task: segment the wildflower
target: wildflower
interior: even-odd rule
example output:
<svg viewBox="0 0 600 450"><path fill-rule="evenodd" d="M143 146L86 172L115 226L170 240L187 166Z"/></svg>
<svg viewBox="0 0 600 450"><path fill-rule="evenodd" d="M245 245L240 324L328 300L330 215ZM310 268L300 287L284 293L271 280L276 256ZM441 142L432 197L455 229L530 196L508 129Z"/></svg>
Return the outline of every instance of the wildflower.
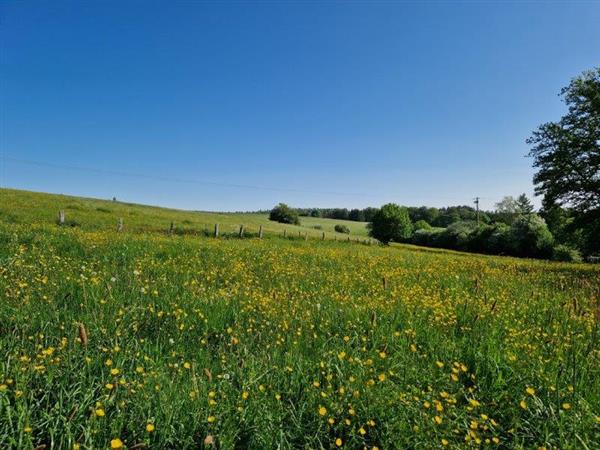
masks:
<svg viewBox="0 0 600 450"><path fill-rule="evenodd" d="M105 415L105 411L103 409L99 408L95 410L95 415L98 417L104 417Z"/></svg>
<svg viewBox="0 0 600 450"><path fill-rule="evenodd" d="M247 391L245 391L243 392L242 393L242 399L246 400L247 398L248 400L249 394Z"/></svg>
<svg viewBox="0 0 600 450"><path fill-rule="evenodd" d="M114 387L115 386L111 383L107 383L106 385L105 383L105 388L108 390L112 390Z"/></svg>
<svg viewBox="0 0 600 450"><path fill-rule="evenodd" d="M146 431L149 433L153 432L155 429L155 428L154 424L150 423L149 422L146 426Z"/></svg>
<svg viewBox="0 0 600 450"><path fill-rule="evenodd" d="M534 396L535 394L535 389L531 387L527 387L526 389L526 393L530 395L530 396Z"/></svg>
<svg viewBox="0 0 600 450"><path fill-rule="evenodd" d="M120 372L121 371L117 368L113 368L113 370L112 368L110 372L111 374L111 375L115 376L119 374Z"/></svg>
<svg viewBox="0 0 600 450"><path fill-rule="evenodd" d="M527 409L527 402L526 404L525 400L521 400L519 404L522 409Z"/></svg>
<svg viewBox="0 0 600 450"><path fill-rule="evenodd" d="M124 447L124 445L120 438L114 438L116 439L112 439L110 443L111 447L111 449L120 449Z"/></svg>
<svg viewBox="0 0 600 450"><path fill-rule="evenodd" d="M439 425L440 424L442 423L442 419L441 417L436 415L434 418L435 423Z"/></svg>
<svg viewBox="0 0 600 450"><path fill-rule="evenodd" d="M216 419L214 416L208 416L207 421L209 423L214 423Z"/></svg>
<svg viewBox="0 0 600 450"><path fill-rule="evenodd" d="M327 410L324 406L320 406L318 411L319 413L319 415L324 416L327 414Z"/></svg>
<svg viewBox="0 0 600 450"><path fill-rule="evenodd" d="M344 444L343 443L342 439L338 438L337 438L335 442L336 446L340 447Z"/></svg>
<svg viewBox="0 0 600 450"><path fill-rule="evenodd" d="M449 441L445 439L442 439L441 442L443 446L447 446L449 443Z"/></svg>
<svg viewBox="0 0 600 450"><path fill-rule="evenodd" d="M566 410L570 410L571 408L571 407L570 403L563 403L562 406L563 409Z"/></svg>

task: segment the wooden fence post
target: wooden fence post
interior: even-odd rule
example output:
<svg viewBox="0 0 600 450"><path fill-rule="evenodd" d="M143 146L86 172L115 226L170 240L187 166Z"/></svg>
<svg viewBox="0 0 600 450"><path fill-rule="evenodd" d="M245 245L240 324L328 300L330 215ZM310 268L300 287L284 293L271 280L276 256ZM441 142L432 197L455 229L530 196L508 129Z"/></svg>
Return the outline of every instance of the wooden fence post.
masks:
<svg viewBox="0 0 600 450"><path fill-rule="evenodd" d="M121 217L118 219L117 232L122 232L123 230L123 218Z"/></svg>
<svg viewBox="0 0 600 450"><path fill-rule="evenodd" d="M65 213L63 209L59 210L59 223L60 225L64 225L65 219Z"/></svg>
<svg viewBox="0 0 600 450"><path fill-rule="evenodd" d="M386 290L388 285L386 277L383 277L382 279L383 289Z"/></svg>
<svg viewBox="0 0 600 450"><path fill-rule="evenodd" d="M239 238L242 238L244 233L244 225L242 225L244 224L240 225L239 232Z"/></svg>
<svg viewBox="0 0 600 450"><path fill-rule="evenodd" d="M287 229L284 228L283 235L284 238L288 237L287 236Z"/></svg>
<svg viewBox="0 0 600 450"><path fill-rule="evenodd" d="M172 235L174 231L174 223L175 222L171 221L169 230L169 234Z"/></svg>
<svg viewBox="0 0 600 450"><path fill-rule="evenodd" d="M214 237L218 237L219 235L219 225L217 222L214 227Z"/></svg>
<svg viewBox="0 0 600 450"><path fill-rule="evenodd" d="M325 238L325 232L322 232L322 239L324 242Z"/></svg>
<svg viewBox="0 0 600 450"><path fill-rule="evenodd" d="M263 235L263 227L261 224L259 227L259 239L262 239Z"/></svg>
<svg viewBox="0 0 600 450"><path fill-rule="evenodd" d="M305 236L304 237L306 242L308 239L308 234L309 233L305 232Z"/></svg>

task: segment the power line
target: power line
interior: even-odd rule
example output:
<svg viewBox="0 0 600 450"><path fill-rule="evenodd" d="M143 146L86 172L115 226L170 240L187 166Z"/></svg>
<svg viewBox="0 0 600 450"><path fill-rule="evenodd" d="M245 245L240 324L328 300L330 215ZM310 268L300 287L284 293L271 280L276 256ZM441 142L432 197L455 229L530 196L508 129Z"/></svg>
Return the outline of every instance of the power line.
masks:
<svg viewBox="0 0 600 450"><path fill-rule="evenodd" d="M370 194L348 192L320 191L286 188L251 185L227 183L210 181L195 179L187 179L144 174L110 170L88 167L64 165L32 160L16 158L4 155L4 160L20 164L74 171L85 172L91 172L106 175L141 178L146 179L167 182L197 184L245 189L251 189L284 192L305 193L325 195L350 196L367 196Z"/></svg>

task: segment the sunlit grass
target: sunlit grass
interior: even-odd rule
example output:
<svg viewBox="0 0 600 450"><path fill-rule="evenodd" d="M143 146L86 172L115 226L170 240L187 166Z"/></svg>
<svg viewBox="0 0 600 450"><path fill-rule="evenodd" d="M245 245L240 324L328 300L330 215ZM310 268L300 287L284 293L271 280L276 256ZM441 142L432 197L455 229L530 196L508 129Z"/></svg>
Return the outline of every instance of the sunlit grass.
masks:
<svg viewBox="0 0 600 450"><path fill-rule="evenodd" d="M217 239L196 235L168 235L162 231L124 232L65 227L32 219L32 224L0 223L0 425L0 448L119 448L295 448L597 448L600 441L600 354L598 332L600 317L600 268L591 265L554 263L423 250L408 246L386 248L342 242L279 238ZM21 222L31 215L12 205Z"/></svg>

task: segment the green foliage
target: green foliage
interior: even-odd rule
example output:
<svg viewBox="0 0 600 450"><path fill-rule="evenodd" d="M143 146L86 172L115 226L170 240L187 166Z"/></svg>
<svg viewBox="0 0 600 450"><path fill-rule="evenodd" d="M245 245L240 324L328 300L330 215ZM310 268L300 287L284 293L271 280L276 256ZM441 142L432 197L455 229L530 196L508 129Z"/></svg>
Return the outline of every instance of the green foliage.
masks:
<svg viewBox="0 0 600 450"><path fill-rule="evenodd" d="M534 165L538 170L534 177L536 193L555 203L569 205L580 211L587 211L600 208L600 68L596 68L573 79L568 86L562 89L561 94L568 108L568 112L557 122L545 123L538 128L526 142L532 146L529 156L534 157Z"/></svg>
<svg viewBox="0 0 600 450"><path fill-rule="evenodd" d="M531 214L533 215L519 217L511 226L510 231L510 240L511 254L516 256L540 258L549 258L552 253L553 237L543 219L539 215Z"/></svg>
<svg viewBox="0 0 600 450"><path fill-rule="evenodd" d="M387 244L391 241L400 242L410 238L412 234L412 224L407 209L392 203L382 206L374 216L370 225L370 235L383 243Z"/></svg>
<svg viewBox="0 0 600 450"><path fill-rule="evenodd" d="M537 195L544 195L544 214L559 242L569 245L575 245L586 255L600 254L600 172L600 68L594 68L571 80L570 84L561 90L561 95L569 110L558 122L550 122L540 125L527 141L531 148L529 155L534 159L534 165L538 170L534 177Z"/></svg>
<svg viewBox="0 0 600 450"><path fill-rule="evenodd" d="M531 214L534 210L534 208L531 202L527 196L523 193L516 199L516 203L517 209L520 214Z"/></svg>
<svg viewBox="0 0 600 450"><path fill-rule="evenodd" d="M432 226L426 221L422 219L420 219L415 222L413 226L414 230L428 230L432 229Z"/></svg>
<svg viewBox="0 0 600 450"><path fill-rule="evenodd" d="M578 250L572 248L563 244L559 244L553 248L552 259L556 261L571 262L582 262L582 257Z"/></svg>
<svg viewBox="0 0 600 450"><path fill-rule="evenodd" d="M290 224L298 225L300 224L298 212L287 205L283 203L280 203L272 209L270 213L269 219L276 222Z"/></svg>
<svg viewBox="0 0 600 450"><path fill-rule="evenodd" d="M550 258L552 254L553 237L542 218L535 214L519 216L510 227L502 222L491 225L482 224L478 226L473 222L462 221L456 222L444 229L418 230L412 235L411 242L418 245L493 254L504 254L523 257L540 258Z"/></svg>
<svg viewBox="0 0 600 450"><path fill-rule="evenodd" d="M350 234L350 229L346 226L341 224L337 224L336 226L335 224L334 230L339 233Z"/></svg>

